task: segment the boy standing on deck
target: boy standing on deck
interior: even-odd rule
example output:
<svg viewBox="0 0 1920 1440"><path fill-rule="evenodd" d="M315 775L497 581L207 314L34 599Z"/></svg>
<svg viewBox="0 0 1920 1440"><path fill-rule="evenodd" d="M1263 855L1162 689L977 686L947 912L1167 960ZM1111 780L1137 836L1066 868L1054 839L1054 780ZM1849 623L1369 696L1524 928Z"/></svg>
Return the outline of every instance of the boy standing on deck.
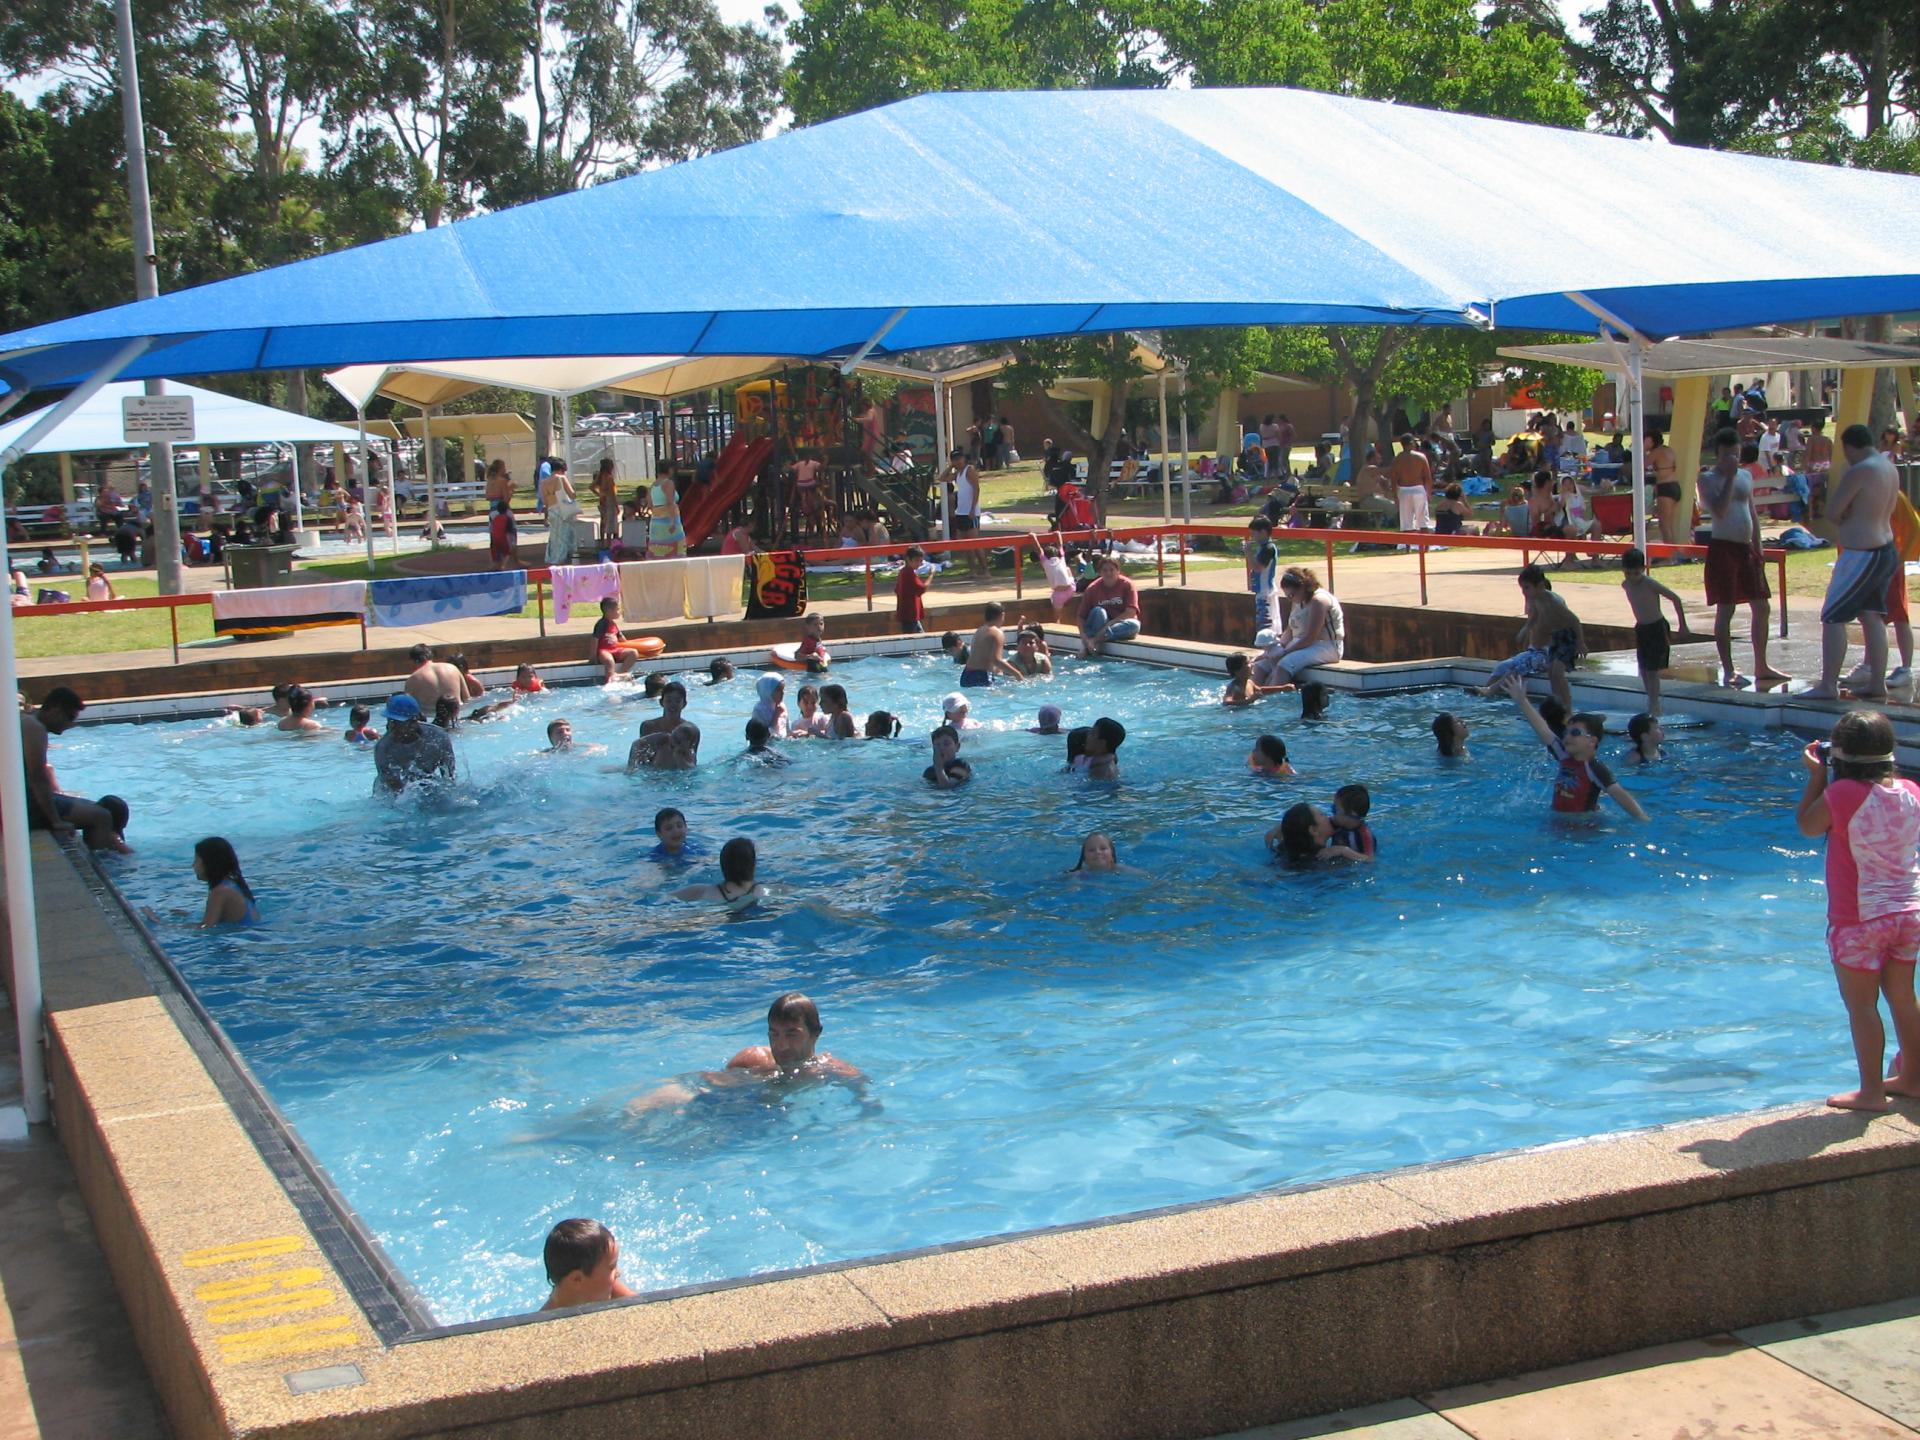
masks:
<svg viewBox="0 0 1920 1440"><path fill-rule="evenodd" d="M1648 702L1648 714L1659 717L1661 672L1670 664L1670 631L1661 610L1662 599L1673 605L1677 630L1684 633L1687 628L1683 602L1677 594L1648 575L1644 551L1634 547L1622 555L1623 588L1635 620L1635 644L1638 667Z"/></svg>
<svg viewBox="0 0 1920 1440"><path fill-rule="evenodd" d="M1256 515L1249 523L1249 537L1245 545L1245 562L1247 573L1247 587L1254 597L1255 613L1256 643L1261 643L1259 635L1272 629L1273 601L1277 578L1277 548L1272 542L1272 522L1266 515Z"/></svg>
<svg viewBox="0 0 1920 1440"><path fill-rule="evenodd" d="M925 607L924 598L930 584L928 578L921 575L919 568L925 561L925 551L917 545L909 548L904 554L902 567L895 584L897 619L902 632L916 634L924 632Z"/></svg>

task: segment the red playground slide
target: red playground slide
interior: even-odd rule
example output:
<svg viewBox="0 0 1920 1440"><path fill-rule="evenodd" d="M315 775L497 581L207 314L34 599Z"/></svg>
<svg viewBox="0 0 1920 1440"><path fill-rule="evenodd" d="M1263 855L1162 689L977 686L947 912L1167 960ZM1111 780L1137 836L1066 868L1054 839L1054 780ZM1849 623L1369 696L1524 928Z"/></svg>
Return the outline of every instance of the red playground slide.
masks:
<svg viewBox="0 0 1920 1440"><path fill-rule="evenodd" d="M745 494L773 449L773 440L764 437L747 444L743 432L736 432L718 456L711 482L703 487L691 487L681 501L681 515L689 552L706 539L730 507Z"/></svg>

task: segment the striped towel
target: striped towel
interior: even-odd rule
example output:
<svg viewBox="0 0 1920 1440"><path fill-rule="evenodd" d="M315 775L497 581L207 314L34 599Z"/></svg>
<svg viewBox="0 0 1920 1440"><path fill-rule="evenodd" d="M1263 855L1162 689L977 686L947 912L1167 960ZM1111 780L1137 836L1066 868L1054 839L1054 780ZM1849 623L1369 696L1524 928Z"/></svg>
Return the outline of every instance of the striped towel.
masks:
<svg viewBox="0 0 1920 1440"><path fill-rule="evenodd" d="M447 620L519 613L526 607L527 571L502 572L481 572L374 580L369 586L367 600L370 625L378 627L424 626Z"/></svg>
<svg viewBox="0 0 1920 1440"><path fill-rule="evenodd" d="M365 617L367 581L344 581L315 584L212 592L213 629L216 635L261 634L338 625L358 625Z"/></svg>

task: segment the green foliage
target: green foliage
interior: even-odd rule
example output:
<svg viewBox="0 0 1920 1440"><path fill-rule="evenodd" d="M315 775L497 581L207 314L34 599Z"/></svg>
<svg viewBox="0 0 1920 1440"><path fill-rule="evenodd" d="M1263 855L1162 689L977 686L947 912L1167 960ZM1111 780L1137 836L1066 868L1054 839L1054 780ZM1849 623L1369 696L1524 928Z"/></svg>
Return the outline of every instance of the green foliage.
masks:
<svg viewBox="0 0 1920 1440"><path fill-rule="evenodd" d="M1094 3L1085 0L849 0L802 0L800 15L788 32L794 51L786 76L787 101L798 124L810 124L924 93L994 89L1133 88L1165 83L1152 58L1157 38L1147 22L1153 8Z"/></svg>

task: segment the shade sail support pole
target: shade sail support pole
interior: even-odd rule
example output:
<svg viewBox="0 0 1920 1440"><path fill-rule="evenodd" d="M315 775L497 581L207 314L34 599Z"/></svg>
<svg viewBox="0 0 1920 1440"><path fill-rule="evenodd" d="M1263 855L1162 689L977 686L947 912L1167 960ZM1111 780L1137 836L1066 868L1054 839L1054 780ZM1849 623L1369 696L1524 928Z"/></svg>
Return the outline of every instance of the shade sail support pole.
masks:
<svg viewBox="0 0 1920 1440"><path fill-rule="evenodd" d="M1647 341L1639 331L1602 306L1578 292L1565 292L1565 298L1589 312L1601 322L1597 333L1614 351L1626 387L1631 436L1632 488L1632 524L1634 545L1643 550L1646 544L1646 456L1644 417L1644 357ZM1626 341L1623 353L1620 341L1622 337Z"/></svg>
<svg viewBox="0 0 1920 1440"><path fill-rule="evenodd" d="M45 1123L50 1115L41 1035L45 1024L28 824L28 799L24 775L23 742L17 719L0 724L0 843L4 848L5 889L13 966L13 997L16 1014L23 1110L29 1123ZM117 376L149 346L144 338L126 343L105 366L41 416L17 441L0 451L0 475ZM17 695L19 683L11 608L0 626L0 694ZM4 532L0 526L0 574L10 574L12 567Z"/></svg>
<svg viewBox="0 0 1920 1440"><path fill-rule="evenodd" d="M906 306L895 310L873 335L848 359L840 367L843 376L851 376L858 367L908 312Z"/></svg>

